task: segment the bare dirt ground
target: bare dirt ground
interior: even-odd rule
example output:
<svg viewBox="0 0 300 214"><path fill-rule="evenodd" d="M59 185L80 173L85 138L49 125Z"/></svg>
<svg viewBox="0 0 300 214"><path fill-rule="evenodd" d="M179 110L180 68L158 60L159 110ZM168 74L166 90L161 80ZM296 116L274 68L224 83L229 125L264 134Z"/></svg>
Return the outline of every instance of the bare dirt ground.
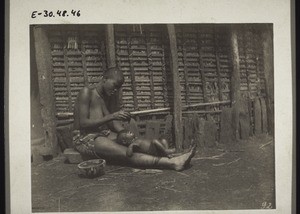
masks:
<svg viewBox="0 0 300 214"><path fill-rule="evenodd" d="M32 212L77 212L100 211L141 211L164 210L206 210L275 208L275 189L274 142L272 137L263 135L229 146L219 145L218 148L204 150L199 148L191 163L191 167L181 172L166 170L137 169L123 166L110 165L106 166L106 174L100 177L92 179L82 178L77 169L77 165L64 163L65 159L61 157L39 164L32 164Z"/></svg>

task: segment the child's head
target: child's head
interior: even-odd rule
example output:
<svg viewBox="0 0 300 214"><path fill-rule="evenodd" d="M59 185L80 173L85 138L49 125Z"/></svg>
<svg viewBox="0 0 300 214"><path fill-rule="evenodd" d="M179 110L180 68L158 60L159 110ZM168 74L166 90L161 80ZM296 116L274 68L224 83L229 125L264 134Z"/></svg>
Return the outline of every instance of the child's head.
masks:
<svg viewBox="0 0 300 214"><path fill-rule="evenodd" d="M117 143L121 144L122 145L128 146L129 145L133 142L133 140L135 137L134 133L130 132L132 131L122 130L124 131L119 132L117 138Z"/></svg>

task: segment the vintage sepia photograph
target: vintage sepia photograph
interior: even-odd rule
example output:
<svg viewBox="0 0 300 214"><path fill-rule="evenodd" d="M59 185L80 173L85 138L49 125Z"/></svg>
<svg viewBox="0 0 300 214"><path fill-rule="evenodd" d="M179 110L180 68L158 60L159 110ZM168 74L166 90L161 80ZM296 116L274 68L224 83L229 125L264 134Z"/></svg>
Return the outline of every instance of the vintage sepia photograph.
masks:
<svg viewBox="0 0 300 214"><path fill-rule="evenodd" d="M205 23L113 24L30 24L30 120L30 132L31 208L33 213L56 212L154 211L235 210L276 209L275 149L274 90L274 35L272 23Z"/></svg>

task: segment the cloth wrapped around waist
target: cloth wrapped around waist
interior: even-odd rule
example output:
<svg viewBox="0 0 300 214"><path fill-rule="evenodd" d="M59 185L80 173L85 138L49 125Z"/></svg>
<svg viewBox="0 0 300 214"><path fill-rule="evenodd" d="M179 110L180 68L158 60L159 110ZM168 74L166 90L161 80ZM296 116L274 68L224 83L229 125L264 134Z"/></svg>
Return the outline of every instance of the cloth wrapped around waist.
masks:
<svg viewBox="0 0 300 214"><path fill-rule="evenodd" d="M109 136L110 132L110 130L103 130L99 132L95 132L91 133L80 132L80 130L74 130L73 133L73 143L74 147L80 154L84 155L89 156L92 158L97 157L95 158L100 158L97 154L95 150L95 147L94 142L96 138L101 137L105 137Z"/></svg>
<svg viewBox="0 0 300 214"><path fill-rule="evenodd" d="M98 137L105 137L109 136L110 132L110 130L103 130L99 132L95 132L91 133L80 132L80 130L74 130L73 133L73 142L75 145L85 143L89 143L87 142L93 141Z"/></svg>

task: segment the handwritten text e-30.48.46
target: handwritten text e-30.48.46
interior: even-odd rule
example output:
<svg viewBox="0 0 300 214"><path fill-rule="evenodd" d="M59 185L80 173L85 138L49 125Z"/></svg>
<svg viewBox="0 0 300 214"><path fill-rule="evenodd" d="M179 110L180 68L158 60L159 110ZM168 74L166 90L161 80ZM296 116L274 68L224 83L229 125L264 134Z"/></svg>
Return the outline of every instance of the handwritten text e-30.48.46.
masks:
<svg viewBox="0 0 300 214"><path fill-rule="evenodd" d="M47 10L39 11L33 11L31 15L31 18L36 18L40 16L43 17L66 17L71 16L76 17L80 17L80 10L74 10L72 9L71 11L65 10L58 10L54 12L52 11Z"/></svg>

